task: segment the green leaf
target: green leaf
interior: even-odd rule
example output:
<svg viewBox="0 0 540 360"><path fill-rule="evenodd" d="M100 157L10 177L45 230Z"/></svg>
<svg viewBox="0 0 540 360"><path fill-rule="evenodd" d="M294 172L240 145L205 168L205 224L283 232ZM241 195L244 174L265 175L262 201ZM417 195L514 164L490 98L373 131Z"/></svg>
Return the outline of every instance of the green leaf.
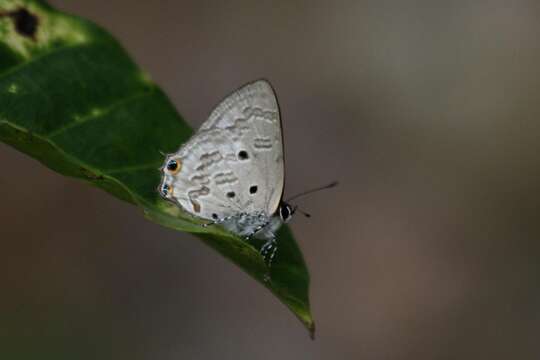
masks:
<svg viewBox="0 0 540 360"><path fill-rule="evenodd" d="M193 132L176 111L166 96L130 59L124 50L108 33L89 21L56 11L42 1L0 0L0 140L35 158L50 168L64 175L79 178L141 208L148 219L167 227L195 234L207 244L232 261L274 293L302 322L313 333L314 325L310 312L308 295L309 275L301 253L289 229L284 226L278 234L279 250L271 268L271 280L265 282L264 278L268 271L257 249L239 238L217 227L202 228L198 221L174 205L161 199L156 190L160 179L158 168L162 165L163 157L160 152L173 153Z"/></svg>

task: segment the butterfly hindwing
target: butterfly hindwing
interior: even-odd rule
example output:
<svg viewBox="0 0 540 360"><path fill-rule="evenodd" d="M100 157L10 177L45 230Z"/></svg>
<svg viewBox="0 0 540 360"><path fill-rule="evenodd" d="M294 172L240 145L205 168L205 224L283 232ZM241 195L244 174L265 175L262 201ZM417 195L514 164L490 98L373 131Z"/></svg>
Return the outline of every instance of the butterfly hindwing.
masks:
<svg viewBox="0 0 540 360"><path fill-rule="evenodd" d="M217 106L195 135L175 153L168 156L165 163L163 184L168 184L167 197L178 202L185 210L201 218L212 220L221 219L241 213L253 213L262 212L269 217L275 213L281 199L284 183L283 145L279 110L275 94L269 83L262 79L244 86L227 97ZM172 160L177 166L168 166Z"/></svg>

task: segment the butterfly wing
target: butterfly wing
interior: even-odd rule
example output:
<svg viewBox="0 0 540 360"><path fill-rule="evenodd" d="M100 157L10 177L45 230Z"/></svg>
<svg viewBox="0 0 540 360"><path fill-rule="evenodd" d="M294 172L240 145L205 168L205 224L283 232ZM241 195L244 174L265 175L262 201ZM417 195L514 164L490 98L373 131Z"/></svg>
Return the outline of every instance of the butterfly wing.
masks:
<svg viewBox="0 0 540 360"><path fill-rule="evenodd" d="M279 110L275 94L269 83L263 79L246 85L229 95L217 106L195 135L175 153L168 156L164 165L162 187L166 186L167 198L174 200L190 213L206 219L221 219L240 213L263 213L269 217L274 214L280 203L284 184L284 168L282 134ZM177 165L170 167L171 161Z"/></svg>

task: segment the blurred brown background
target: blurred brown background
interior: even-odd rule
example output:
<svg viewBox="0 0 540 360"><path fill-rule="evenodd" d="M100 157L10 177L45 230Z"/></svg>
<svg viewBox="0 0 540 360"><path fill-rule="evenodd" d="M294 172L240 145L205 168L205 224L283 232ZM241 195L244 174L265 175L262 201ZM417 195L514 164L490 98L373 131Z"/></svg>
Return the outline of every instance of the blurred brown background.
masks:
<svg viewBox="0 0 540 360"><path fill-rule="evenodd" d="M0 358L13 359L412 359L537 359L540 355L538 336L540 329L540 250L537 227L540 183L540 4L536 1L211 1L55 1L50 2L59 8L92 19L110 30L163 88L190 124L197 128L219 99L243 83L262 77L270 79L279 95L286 139L287 195L336 179L341 187L300 200L300 205L314 215L311 221L299 216L291 223L312 273L312 309L317 322L317 339L313 342L292 314L259 284L190 235L174 232L144 220L139 210L81 182L60 176L0 143L1 187L0 318Z"/></svg>

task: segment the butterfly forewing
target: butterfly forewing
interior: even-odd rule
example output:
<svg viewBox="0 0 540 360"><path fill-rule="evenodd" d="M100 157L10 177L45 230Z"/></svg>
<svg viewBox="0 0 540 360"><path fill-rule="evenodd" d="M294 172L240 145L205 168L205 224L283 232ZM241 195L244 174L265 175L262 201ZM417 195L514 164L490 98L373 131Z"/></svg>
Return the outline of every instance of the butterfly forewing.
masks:
<svg viewBox="0 0 540 360"><path fill-rule="evenodd" d="M281 126L279 110L275 94L268 82L261 80L244 86L227 97L215 108L208 119L194 136L175 153L168 156L164 168L164 184L171 184L167 197L177 201L185 210L205 219L221 219L241 213L264 213L269 217L275 213L281 199L284 183L284 170ZM167 165L172 159L178 166L167 169Z"/></svg>

